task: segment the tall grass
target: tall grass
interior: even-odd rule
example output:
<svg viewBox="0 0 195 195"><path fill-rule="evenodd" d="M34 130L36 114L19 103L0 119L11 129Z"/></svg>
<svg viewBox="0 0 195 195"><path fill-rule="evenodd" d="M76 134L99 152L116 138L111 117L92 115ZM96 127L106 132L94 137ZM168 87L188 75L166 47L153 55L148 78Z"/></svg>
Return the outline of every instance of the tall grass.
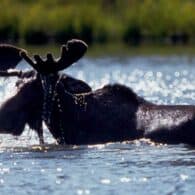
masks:
<svg viewBox="0 0 195 195"><path fill-rule="evenodd" d="M163 41L167 40L174 43L180 42L185 43L190 39L194 39L195 35L195 1L191 0L160 0L156 1L152 0L84 0L83 1L77 0L1 0L0 7L1 10L0 15L0 41L9 41L13 42L17 41L34 44L44 44L50 42L56 42L61 43L71 38L81 38L90 44L95 43L100 43L122 41L133 44L138 44L145 40L155 41L156 40Z"/></svg>

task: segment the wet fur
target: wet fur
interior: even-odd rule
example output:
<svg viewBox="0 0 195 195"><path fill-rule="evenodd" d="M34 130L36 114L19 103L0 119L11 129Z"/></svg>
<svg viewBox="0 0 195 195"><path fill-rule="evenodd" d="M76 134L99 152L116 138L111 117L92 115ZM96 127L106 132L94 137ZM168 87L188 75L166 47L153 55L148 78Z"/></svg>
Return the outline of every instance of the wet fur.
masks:
<svg viewBox="0 0 195 195"><path fill-rule="evenodd" d="M0 133L6 133L15 135L19 136L24 130L26 124L28 124L30 128L36 131L39 137L39 139L43 139L42 119L43 99L43 91L41 81L39 75L37 75L26 82L22 80L18 86L18 90L16 94L11 97L2 104L0 108ZM61 82L66 84L67 88L73 93L77 92L81 93L82 92L87 92L91 90L91 89L88 85L81 81L64 74L62 77Z"/></svg>
<svg viewBox="0 0 195 195"><path fill-rule="evenodd" d="M182 143L195 144L195 134L194 130L195 124L195 106L189 105L156 105L145 100L134 92L129 88L125 86L117 84L113 85L108 85L100 89L94 91L85 83L65 75L55 75L48 78L49 83L56 88L51 92L55 94L53 105L48 107L51 114L49 123L45 120L46 125L53 136L59 144L94 144L119 141L139 139L140 138L149 138L156 142L175 144ZM42 131L42 122L43 100L44 92L39 73L34 78L21 84L16 95L5 101L0 108L0 131L3 133L10 133L14 135L20 135L23 131L26 124L36 131L41 138Z"/></svg>
<svg viewBox="0 0 195 195"><path fill-rule="evenodd" d="M173 106L165 105L156 105L145 100L137 95L129 88L119 84L109 85L95 91L81 94L72 94L68 92L61 81L57 86L56 92L59 103L55 105L53 106L51 118L51 123L47 126L55 139L61 144L94 144L119 141L130 140L142 138L149 138L156 142L175 144L182 143L195 144L195 133L194 129L195 125L195 106L184 106L177 105ZM59 104L60 105L61 112L59 112Z"/></svg>

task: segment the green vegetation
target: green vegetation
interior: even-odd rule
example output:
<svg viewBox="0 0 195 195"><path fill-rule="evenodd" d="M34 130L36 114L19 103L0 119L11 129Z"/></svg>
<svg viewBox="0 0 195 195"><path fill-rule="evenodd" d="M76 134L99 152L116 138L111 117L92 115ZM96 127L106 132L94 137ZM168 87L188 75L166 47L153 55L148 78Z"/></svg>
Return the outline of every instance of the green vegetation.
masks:
<svg viewBox="0 0 195 195"><path fill-rule="evenodd" d="M167 42L184 44L190 41L192 42L195 35L195 0L108 0L23 0L1 0L0 7L0 41L4 41L17 42L31 44L44 44L49 42L58 43L62 43L71 38L80 38L91 44L93 43L122 42L133 44L138 44L142 42Z"/></svg>

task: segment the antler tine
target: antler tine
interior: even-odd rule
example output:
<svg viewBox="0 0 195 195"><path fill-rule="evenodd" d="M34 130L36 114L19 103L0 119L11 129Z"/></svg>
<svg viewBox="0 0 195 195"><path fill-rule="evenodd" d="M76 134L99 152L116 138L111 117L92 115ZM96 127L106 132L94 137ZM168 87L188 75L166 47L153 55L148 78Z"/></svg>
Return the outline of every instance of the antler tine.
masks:
<svg viewBox="0 0 195 195"><path fill-rule="evenodd" d="M64 54L65 55L67 51L67 46L63 44L61 47L61 54L60 58L63 58Z"/></svg>
<svg viewBox="0 0 195 195"><path fill-rule="evenodd" d="M61 52L60 56L57 61L58 70L62 70L70 66L72 63L70 63L67 51L68 51L67 47L66 45L62 45L60 51Z"/></svg>
<svg viewBox="0 0 195 195"><path fill-rule="evenodd" d="M21 51L20 54L21 57L28 63L32 66L34 67L34 63L32 59L28 56L27 52L23 51Z"/></svg>
<svg viewBox="0 0 195 195"><path fill-rule="evenodd" d="M49 63L55 63L54 59L51 53L49 53L47 54L47 58L46 62Z"/></svg>
<svg viewBox="0 0 195 195"><path fill-rule="evenodd" d="M44 62L40 56L41 55L36 55L38 54L34 55L34 58L37 64L43 64Z"/></svg>
<svg viewBox="0 0 195 195"><path fill-rule="evenodd" d="M68 50L67 45L62 45L60 49L60 56L58 60L58 63L64 62L66 60L67 52Z"/></svg>

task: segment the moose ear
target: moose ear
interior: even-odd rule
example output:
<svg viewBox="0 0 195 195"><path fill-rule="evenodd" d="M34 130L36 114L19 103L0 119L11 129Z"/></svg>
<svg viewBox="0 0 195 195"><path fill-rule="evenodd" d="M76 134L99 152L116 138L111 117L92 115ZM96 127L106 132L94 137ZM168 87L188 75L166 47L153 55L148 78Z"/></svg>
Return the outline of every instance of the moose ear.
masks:
<svg viewBox="0 0 195 195"><path fill-rule="evenodd" d="M22 58L20 54L22 52L27 52L24 49L16 47L12 45L6 44L0 44L0 71L5 71L12 68L12 69L16 67L18 63L22 60Z"/></svg>

